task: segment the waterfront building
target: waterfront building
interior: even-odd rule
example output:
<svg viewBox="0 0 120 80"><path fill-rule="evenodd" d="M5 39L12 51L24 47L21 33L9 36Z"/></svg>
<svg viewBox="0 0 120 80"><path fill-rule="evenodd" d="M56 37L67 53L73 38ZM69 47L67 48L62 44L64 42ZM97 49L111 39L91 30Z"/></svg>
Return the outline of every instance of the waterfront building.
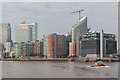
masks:
<svg viewBox="0 0 120 80"><path fill-rule="evenodd" d="M1 23L0 26L0 43L9 42L11 41L11 27L9 23Z"/></svg>
<svg viewBox="0 0 120 80"><path fill-rule="evenodd" d="M75 51L76 47L75 49L76 45L75 47L75 42L70 42L69 45L69 56L71 57L75 57L76 55L76 49Z"/></svg>
<svg viewBox="0 0 120 80"><path fill-rule="evenodd" d="M2 58L3 48L3 44L1 42L0 44L0 60Z"/></svg>
<svg viewBox="0 0 120 80"><path fill-rule="evenodd" d="M13 44L12 42L5 42L4 45L5 50L6 48L5 53L10 53L11 52L11 48Z"/></svg>
<svg viewBox="0 0 120 80"><path fill-rule="evenodd" d="M89 33L81 35L80 46L80 52L83 57L95 57L93 58L97 57L101 57L100 54L101 48L99 47L101 47L100 43L101 45L100 33L96 32L94 33ZM103 37L102 40L103 38L102 45L102 49L103 47L102 53L102 57L108 57L112 54L116 54L117 52L117 42L114 34L103 33Z"/></svg>
<svg viewBox="0 0 120 80"><path fill-rule="evenodd" d="M80 19L72 28L72 42L75 42L76 46L76 54L77 58L79 56L81 56L79 51L80 43L79 45L80 37L78 37L82 34L87 33L87 17L84 17Z"/></svg>
<svg viewBox="0 0 120 80"><path fill-rule="evenodd" d="M67 56L66 49L66 36L64 35L58 35L55 33L47 35L45 35L43 36L44 46L44 57L49 58L53 58L66 57Z"/></svg>
<svg viewBox="0 0 120 80"><path fill-rule="evenodd" d="M22 57L27 57L32 55L33 53L34 55L34 46L32 42L28 42L24 43L26 42L22 42L20 43L19 44L19 55Z"/></svg>
<svg viewBox="0 0 120 80"><path fill-rule="evenodd" d="M12 52L13 52L15 57L18 58L19 56L19 44L16 42L14 43L12 49L13 47Z"/></svg>
<svg viewBox="0 0 120 80"><path fill-rule="evenodd" d="M72 37L71 33L69 33L65 35L66 37L66 52L68 56L69 54L69 43L72 42Z"/></svg>
<svg viewBox="0 0 120 80"><path fill-rule="evenodd" d="M4 52L3 51L3 50L2 47L3 49L3 44L1 42L0 45L0 53Z"/></svg>
<svg viewBox="0 0 120 80"><path fill-rule="evenodd" d="M21 43L21 42L25 42L32 41L32 28L28 27L17 27L16 30L16 42Z"/></svg>
<svg viewBox="0 0 120 80"><path fill-rule="evenodd" d="M12 41L10 42L4 42L3 46L4 45L3 49L4 47L4 49L3 53L4 57L8 58L6 57L12 57L10 56L12 45L13 47L13 42Z"/></svg>
<svg viewBox="0 0 120 80"><path fill-rule="evenodd" d="M18 26L25 28L25 27L30 28L32 28L32 35L31 38L32 36L32 41L36 41L37 39L37 23L31 23L33 22L29 23L26 23L25 21L23 22Z"/></svg>
<svg viewBox="0 0 120 80"><path fill-rule="evenodd" d="M16 49L16 53L17 51L19 53L19 57L34 57L32 56L37 57L43 57L43 41L36 40L34 43L34 41L32 42L28 41L30 42L22 42L18 44L15 45Z"/></svg>
<svg viewBox="0 0 120 80"><path fill-rule="evenodd" d="M43 41L41 40L42 41L36 40L34 44L33 42L34 46L34 54L35 54L39 57L43 57Z"/></svg>

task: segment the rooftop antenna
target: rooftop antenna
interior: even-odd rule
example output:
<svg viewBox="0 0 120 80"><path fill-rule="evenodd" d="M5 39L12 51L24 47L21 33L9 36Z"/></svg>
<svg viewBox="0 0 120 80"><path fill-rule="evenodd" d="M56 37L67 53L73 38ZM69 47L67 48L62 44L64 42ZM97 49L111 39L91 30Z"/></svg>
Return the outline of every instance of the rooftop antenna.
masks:
<svg viewBox="0 0 120 80"><path fill-rule="evenodd" d="M79 21L80 19L80 15L83 10L84 12L84 9L79 10L74 12L71 12L71 14L75 13L79 13Z"/></svg>

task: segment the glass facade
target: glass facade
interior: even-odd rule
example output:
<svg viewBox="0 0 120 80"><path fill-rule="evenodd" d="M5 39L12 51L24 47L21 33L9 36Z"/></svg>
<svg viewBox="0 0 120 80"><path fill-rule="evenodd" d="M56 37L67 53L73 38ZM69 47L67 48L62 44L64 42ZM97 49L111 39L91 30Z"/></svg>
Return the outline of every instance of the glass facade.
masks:
<svg viewBox="0 0 120 80"><path fill-rule="evenodd" d="M16 42L21 43L21 42L25 42L32 41L32 28L28 27L17 27L16 32Z"/></svg>
<svg viewBox="0 0 120 80"><path fill-rule="evenodd" d="M11 27L9 23L3 23L1 24L0 25L0 43L9 42L11 41Z"/></svg>
<svg viewBox="0 0 120 80"><path fill-rule="evenodd" d="M80 35L86 33L87 33L87 17L83 17L83 18L79 20L80 21L76 23L78 24L75 24L72 28L72 42L75 42L76 44L76 56L79 56L80 54L79 49L80 43L79 45Z"/></svg>
<svg viewBox="0 0 120 80"><path fill-rule="evenodd" d="M36 41L37 39L37 23L23 23L25 24L20 24L20 27L25 27L23 28L28 27L32 29L32 41Z"/></svg>
<svg viewBox="0 0 120 80"><path fill-rule="evenodd" d="M80 35L82 36L82 40L95 39L100 39L100 33L91 33L87 34ZM103 34L104 38L107 38L107 40L115 40L115 35L113 34L109 34L105 33Z"/></svg>

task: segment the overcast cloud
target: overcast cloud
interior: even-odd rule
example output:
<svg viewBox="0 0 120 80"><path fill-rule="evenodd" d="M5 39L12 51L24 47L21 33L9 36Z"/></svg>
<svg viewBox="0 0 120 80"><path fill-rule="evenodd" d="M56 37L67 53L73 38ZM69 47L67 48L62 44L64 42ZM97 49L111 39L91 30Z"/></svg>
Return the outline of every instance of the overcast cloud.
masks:
<svg viewBox="0 0 120 80"><path fill-rule="evenodd" d="M74 2L69 3L71 2L64 3L66 2L57 3L51 2L30 2L6 2L8 3L3 3L2 8L2 14L3 22L6 22L11 24L12 30L12 39L15 40L15 30L18 25L23 21L30 22L37 22L38 24L38 39L42 39L42 35L45 34L49 34L55 32L59 34L66 34L66 33L71 31L71 27L78 21L78 13L74 14L69 14L72 12L78 10L83 9L86 11L82 12L81 16L87 16L88 18L88 27L89 25L93 32L94 29L95 30L100 31L100 29L104 29L105 32L109 33L113 33L117 35L118 33L118 6L116 1L116 3L110 2L101 2L103 3L97 2L98 3L92 2L84 2L86 3L80 2L81 3L76 2L72 3Z"/></svg>

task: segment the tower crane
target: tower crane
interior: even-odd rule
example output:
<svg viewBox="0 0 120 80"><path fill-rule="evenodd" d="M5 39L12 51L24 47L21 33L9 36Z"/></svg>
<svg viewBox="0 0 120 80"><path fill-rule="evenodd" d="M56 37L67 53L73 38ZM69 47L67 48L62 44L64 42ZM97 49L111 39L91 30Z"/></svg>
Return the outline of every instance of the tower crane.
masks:
<svg viewBox="0 0 120 80"><path fill-rule="evenodd" d="M71 14L75 13L79 13L79 21L80 19L80 15L83 10L84 12L84 9L79 10L74 12L71 12Z"/></svg>

